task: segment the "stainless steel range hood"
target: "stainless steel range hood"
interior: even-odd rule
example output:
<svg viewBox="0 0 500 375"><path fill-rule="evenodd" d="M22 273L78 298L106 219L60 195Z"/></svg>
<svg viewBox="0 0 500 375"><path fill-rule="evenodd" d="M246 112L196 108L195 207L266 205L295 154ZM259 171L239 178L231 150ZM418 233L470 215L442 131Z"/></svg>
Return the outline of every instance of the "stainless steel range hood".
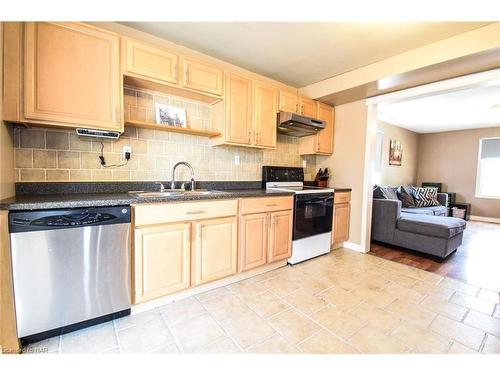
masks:
<svg viewBox="0 0 500 375"><path fill-rule="evenodd" d="M324 129L326 125L326 121L319 120L289 112L280 111L277 116L278 132L284 134L291 136L300 137L317 134L316 133L320 130Z"/></svg>

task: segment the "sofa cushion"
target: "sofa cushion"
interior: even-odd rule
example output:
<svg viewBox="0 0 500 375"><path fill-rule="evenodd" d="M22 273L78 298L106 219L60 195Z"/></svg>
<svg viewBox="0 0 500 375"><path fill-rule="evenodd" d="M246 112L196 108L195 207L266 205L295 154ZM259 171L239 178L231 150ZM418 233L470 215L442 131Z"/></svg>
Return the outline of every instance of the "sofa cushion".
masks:
<svg viewBox="0 0 500 375"><path fill-rule="evenodd" d="M448 216L448 209L444 206L439 205L439 206L428 207L429 210L430 208L433 212L434 216Z"/></svg>
<svg viewBox="0 0 500 375"><path fill-rule="evenodd" d="M384 194L380 186L378 185L374 185L373 192L373 198L376 199L387 199L387 198Z"/></svg>
<svg viewBox="0 0 500 375"><path fill-rule="evenodd" d="M439 206L440 204L437 198L437 188L427 188L417 187L413 189L414 198L415 198L416 207L424 207Z"/></svg>
<svg viewBox="0 0 500 375"><path fill-rule="evenodd" d="M465 220L454 218L437 216L413 214L402 213L401 217L398 220L396 225L399 230L414 233L430 236L444 238L450 238L464 231L466 224Z"/></svg>
<svg viewBox="0 0 500 375"><path fill-rule="evenodd" d="M400 186L397 190L397 195L399 199L402 203L402 206L406 208L413 208L416 206L412 193L413 188L409 186L407 187Z"/></svg>
<svg viewBox="0 0 500 375"><path fill-rule="evenodd" d="M427 207L429 208L402 208L402 210L401 211L406 213L413 214L431 215L434 216L434 212L432 209L432 207Z"/></svg>

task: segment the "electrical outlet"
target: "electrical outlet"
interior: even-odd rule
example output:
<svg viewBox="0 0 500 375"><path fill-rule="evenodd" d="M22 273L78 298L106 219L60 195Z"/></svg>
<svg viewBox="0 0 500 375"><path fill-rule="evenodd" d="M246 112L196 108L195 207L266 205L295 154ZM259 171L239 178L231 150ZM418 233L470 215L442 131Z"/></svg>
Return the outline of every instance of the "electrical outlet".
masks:
<svg viewBox="0 0 500 375"><path fill-rule="evenodd" d="M234 164L236 165L240 165L240 157L239 155L235 155L234 158Z"/></svg>
<svg viewBox="0 0 500 375"><path fill-rule="evenodd" d="M131 157L132 153L132 149L131 146L123 146L123 154L122 152L123 159L126 159L126 153L129 153Z"/></svg>
<svg viewBox="0 0 500 375"><path fill-rule="evenodd" d="M303 168L306 168L307 166L307 160L305 159L303 159L302 164Z"/></svg>

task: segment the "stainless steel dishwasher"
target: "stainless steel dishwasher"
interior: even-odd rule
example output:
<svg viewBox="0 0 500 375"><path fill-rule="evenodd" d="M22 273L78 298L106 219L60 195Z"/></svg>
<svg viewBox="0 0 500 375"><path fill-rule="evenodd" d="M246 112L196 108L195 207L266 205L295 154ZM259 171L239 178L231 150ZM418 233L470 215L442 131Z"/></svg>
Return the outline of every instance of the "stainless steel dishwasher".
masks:
<svg viewBox="0 0 500 375"><path fill-rule="evenodd" d="M131 299L130 286L130 207L125 206L36 211L9 212L9 225L11 245L14 292L18 336L23 344L34 342L118 317L130 314Z"/></svg>

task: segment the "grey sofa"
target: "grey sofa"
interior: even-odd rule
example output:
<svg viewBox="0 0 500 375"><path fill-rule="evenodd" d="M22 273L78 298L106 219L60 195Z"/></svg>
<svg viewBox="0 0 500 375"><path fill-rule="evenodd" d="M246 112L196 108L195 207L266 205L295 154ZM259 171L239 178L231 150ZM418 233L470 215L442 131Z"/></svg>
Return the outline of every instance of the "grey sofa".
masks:
<svg viewBox="0 0 500 375"><path fill-rule="evenodd" d="M437 213L429 208L406 211L409 209L402 209L402 204L400 200L380 199L373 199L372 222L372 239L381 242L413 250L430 255L439 261L443 260L456 250L462 243L466 222L461 219L444 216L440 214L442 210Z"/></svg>

